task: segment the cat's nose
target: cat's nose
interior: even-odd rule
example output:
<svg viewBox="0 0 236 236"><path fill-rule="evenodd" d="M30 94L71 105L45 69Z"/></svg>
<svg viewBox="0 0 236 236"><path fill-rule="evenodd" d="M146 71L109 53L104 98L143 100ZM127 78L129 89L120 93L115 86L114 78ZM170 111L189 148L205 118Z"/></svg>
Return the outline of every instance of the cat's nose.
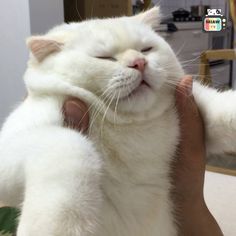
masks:
<svg viewBox="0 0 236 236"><path fill-rule="evenodd" d="M145 68L146 63L147 63L145 59L139 58L137 59L136 59L128 65L129 68L133 68L139 70L141 72L143 72Z"/></svg>

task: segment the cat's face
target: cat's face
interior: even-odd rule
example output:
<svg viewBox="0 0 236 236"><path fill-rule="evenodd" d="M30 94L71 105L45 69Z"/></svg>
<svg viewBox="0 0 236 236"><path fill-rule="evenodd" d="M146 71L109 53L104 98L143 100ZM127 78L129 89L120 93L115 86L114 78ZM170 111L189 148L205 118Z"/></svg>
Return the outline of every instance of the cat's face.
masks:
<svg viewBox="0 0 236 236"><path fill-rule="evenodd" d="M64 76L65 80L74 85L79 86L91 91L102 99L106 104L114 109L127 112L142 112L152 108L153 104L159 99L158 95L167 88L167 91L182 74L182 70L177 60L169 46L153 29L158 25L159 17L159 8L154 8L143 14L133 17L127 17L99 20L92 20L80 23L74 23L57 27L51 31L46 36L40 37L34 37L29 41L29 45L36 59L32 65L42 70L59 74Z"/></svg>

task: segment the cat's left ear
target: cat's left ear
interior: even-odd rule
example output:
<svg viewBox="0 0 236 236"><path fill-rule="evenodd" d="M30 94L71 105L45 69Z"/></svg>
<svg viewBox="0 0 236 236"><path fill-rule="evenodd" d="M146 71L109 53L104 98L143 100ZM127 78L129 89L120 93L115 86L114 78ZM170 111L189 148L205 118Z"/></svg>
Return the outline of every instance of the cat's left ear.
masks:
<svg viewBox="0 0 236 236"><path fill-rule="evenodd" d="M61 43L55 40L47 38L46 36L33 36L29 38L28 38L26 42L28 47L33 55L37 60L38 62L42 62L46 57L53 53L60 52L63 45L63 43Z"/></svg>
<svg viewBox="0 0 236 236"><path fill-rule="evenodd" d="M151 26L153 30L155 30L159 27L161 19L161 13L159 5L154 7L144 12L134 16L134 18L135 18L140 21L146 24Z"/></svg>

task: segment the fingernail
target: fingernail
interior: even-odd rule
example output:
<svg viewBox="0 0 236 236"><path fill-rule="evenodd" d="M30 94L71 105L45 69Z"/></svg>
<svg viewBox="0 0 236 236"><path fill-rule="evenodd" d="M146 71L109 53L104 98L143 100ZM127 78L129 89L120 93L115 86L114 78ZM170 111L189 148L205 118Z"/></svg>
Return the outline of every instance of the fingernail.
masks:
<svg viewBox="0 0 236 236"><path fill-rule="evenodd" d="M65 124L72 128L79 130L81 132L86 133L88 129L89 125L89 120L87 108L82 102L81 104L73 101L67 101L65 104L64 108L65 116Z"/></svg>
<svg viewBox="0 0 236 236"><path fill-rule="evenodd" d="M67 122L72 125L77 126L81 121L85 112L82 109L77 103L72 101L67 101L65 105L65 113L66 117L65 117Z"/></svg>
<svg viewBox="0 0 236 236"><path fill-rule="evenodd" d="M83 111L82 107L78 104L75 102L71 101L67 103L67 108L71 113L76 115L76 117L80 117L80 119L81 119L83 115L85 112L86 111Z"/></svg>

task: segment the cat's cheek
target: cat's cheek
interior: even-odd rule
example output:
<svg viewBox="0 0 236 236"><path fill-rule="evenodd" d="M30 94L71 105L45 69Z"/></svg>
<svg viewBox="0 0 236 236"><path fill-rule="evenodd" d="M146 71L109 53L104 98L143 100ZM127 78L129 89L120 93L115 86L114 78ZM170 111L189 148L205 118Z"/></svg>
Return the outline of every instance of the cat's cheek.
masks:
<svg viewBox="0 0 236 236"><path fill-rule="evenodd" d="M157 91L164 85L167 80L167 76L166 73L160 70L153 70L148 73L147 74L147 78L146 80L147 82L150 86L152 90Z"/></svg>
<svg viewBox="0 0 236 236"><path fill-rule="evenodd" d="M162 64L157 61L159 61L157 56L153 56L149 58L149 63L147 68L146 68L144 76L146 81L150 86L152 89L156 91L160 89L165 82L166 82L168 78L168 74L166 70L163 68Z"/></svg>

